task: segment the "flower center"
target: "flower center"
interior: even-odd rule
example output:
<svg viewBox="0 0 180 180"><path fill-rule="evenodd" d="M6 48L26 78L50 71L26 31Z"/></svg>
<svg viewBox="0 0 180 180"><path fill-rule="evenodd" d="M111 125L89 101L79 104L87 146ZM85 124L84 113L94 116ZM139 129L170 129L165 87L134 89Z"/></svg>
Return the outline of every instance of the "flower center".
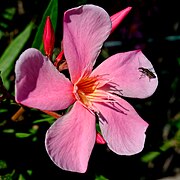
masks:
<svg viewBox="0 0 180 180"><path fill-rule="evenodd" d="M115 90L116 92L118 91L115 85L107 79L102 76L96 76L92 77L86 76L84 77L82 77L74 86L74 92L76 99L80 101L82 103L89 109L93 111L97 111L93 104L93 102L115 102L114 98L114 94Z"/></svg>
<svg viewBox="0 0 180 180"><path fill-rule="evenodd" d="M96 88L97 90L98 83L98 79L95 77L84 77L74 86L75 88L75 95L78 101L79 99L85 106L89 107L93 106L92 105L93 96L95 95Z"/></svg>

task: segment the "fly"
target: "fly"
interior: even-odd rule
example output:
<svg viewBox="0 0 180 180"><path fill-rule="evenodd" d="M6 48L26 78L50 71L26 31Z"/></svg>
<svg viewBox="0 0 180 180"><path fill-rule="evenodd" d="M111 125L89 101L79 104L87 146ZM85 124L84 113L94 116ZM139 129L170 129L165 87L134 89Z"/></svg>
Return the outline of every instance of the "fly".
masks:
<svg viewBox="0 0 180 180"><path fill-rule="evenodd" d="M138 68L139 70L142 74L140 78L144 77L145 76L149 77L149 80L152 79L156 78L156 76L153 72L148 69L141 67Z"/></svg>

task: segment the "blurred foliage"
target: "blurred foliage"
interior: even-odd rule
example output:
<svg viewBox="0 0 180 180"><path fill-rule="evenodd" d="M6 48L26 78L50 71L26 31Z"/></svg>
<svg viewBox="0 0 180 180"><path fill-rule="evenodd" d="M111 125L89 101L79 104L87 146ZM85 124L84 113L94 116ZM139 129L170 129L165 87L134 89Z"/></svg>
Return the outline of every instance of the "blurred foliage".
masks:
<svg viewBox="0 0 180 180"><path fill-rule="evenodd" d="M10 87L10 85L9 76L12 71L14 67L14 63L18 56L22 50L26 42L29 38L33 27L33 23L31 21L26 28L25 27L24 31L19 34L9 45L4 52L0 58L0 66L1 76L3 80L4 84L4 85L8 90ZM8 63L7 61L8 59Z"/></svg>
<svg viewBox="0 0 180 180"><path fill-rule="evenodd" d="M0 39L1 39L5 36L5 32L8 28L9 23L12 21L16 11L16 8L14 7L11 7L4 9L2 13L1 11L0 17L0 21L1 19L0 24Z"/></svg>
<svg viewBox="0 0 180 180"><path fill-rule="evenodd" d="M96 176L95 180L108 180L108 179L101 175L100 176Z"/></svg>
<svg viewBox="0 0 180 180"><path fill-rule="evenodd" d="M50 179L109 180L125 179L142 180L151 180L180 174L180 67L180 32L179 7L176 1L169 2L154 0L155 1L129 0L113 0L110 2L107 0L76 0L72 1L44 0L1 0L0 11L0 69L3 82L0 86L0 140L1 144L0 153L0 180L15 179L19 180L34 179ZM143 100L126 98L126 100L132 104L140 115L149 123L146 142L144 149L141 153L133 156L119 156L110 151L106 145L95 145L89 164L88 171L84 174L73 173L64 171L55 166L49 158L45 150L44 143L45 134L50 125L55 121L55 118L43 112L33 109L26 108L22 111L10 96L14 94L14 66L15 62L22 51L30 47L35 47L39 49L43 52L42 43L42 34L46 16L50 15L54 27L56 31L56 47L60 48L62 37L62 19L64 11L70 8L86 3L98 5L102 7L111 15L128 6L133 6L132 10L123 22L107 40L104 45L101 55L98 60L99 63L109 56L116 53L140 48L152 63L156 70L159 80L158 88L152 97ZM5 93L7 89L10 95ZM16 117L18 111L21 114ZM66 112L57 112L61 114ZM99 127L96 128L100 131Z"/></svg>

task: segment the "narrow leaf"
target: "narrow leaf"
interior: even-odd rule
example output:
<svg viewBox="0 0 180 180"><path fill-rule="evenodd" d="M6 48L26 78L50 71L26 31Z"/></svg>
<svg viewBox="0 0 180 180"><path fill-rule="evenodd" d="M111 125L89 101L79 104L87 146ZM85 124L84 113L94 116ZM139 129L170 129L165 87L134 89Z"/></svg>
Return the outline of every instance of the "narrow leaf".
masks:
<svg viewBox="0 0 180 180"><path fill-rule="evenodd" d="M48 118L42 119L33 121L33 124L44 122L47 122L51 124L55 121L54 118L50 117Z"/></svg>
<svg viewBox="0 0 180 180"><path fill-rule="evenodd" d="M15 133L15 136L18 138L25 138L31 136L31 134L27 133Z"/></svg>
<svg viewBox="0 0 180 180"><path fill-rule="evenodd" d="M26 180L22 174L20 174L18 180Z"/></svg>
<svg viewBox="0 0 180 180"><path fill-rule="evenodd" d="M17 57L21 51L25 44L29 38L34 25L31 21L24 30L24 31L19 34L10 44L7 48L2 55L0 59L0 67L1 75L3 80L4 86L8 89L9 89L10 83L9 79L9 75L13 69L14 67L14 63Z"/></svg>
<svg viewBox="0 0 180 180"><path fill-rule="evenodd" d="M100 176L96 176L95 180L109 180L107 178L101 175Z"/></svg>
<svg viewBox="0 0 180 180"><path fill-rule="evenodd" d="M153 152L150 152L144 155L141 159L141 161L147 163L153 160L160 155L160 152L156 151L151 151Z"/></svg>
<svg viewBox="0 0 180 180"><path fill-rule="evenodd" d="M15 130L13 129L4 129L3 132L6 133L14 133Z"/></svg>

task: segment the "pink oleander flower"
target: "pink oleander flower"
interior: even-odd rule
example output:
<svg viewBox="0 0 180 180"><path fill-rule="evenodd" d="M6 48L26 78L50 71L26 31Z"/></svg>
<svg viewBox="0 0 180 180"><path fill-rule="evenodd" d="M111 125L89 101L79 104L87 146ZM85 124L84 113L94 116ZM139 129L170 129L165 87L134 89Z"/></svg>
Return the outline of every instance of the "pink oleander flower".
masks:
<svg viewBox="0 0 180 180"><path fill-rule="evenodd" d="M107 59L94 69L92 69L100 52L103 44L110 34L112 30L112 25L110 17L105 10L97 6L91 5L86 5L71 9L65 12L64 17L63 49L65 58L67 62L71 80L67 78L55 68L51 61L38 50L31 48L22 53L15 66L16 79L15 84L15 97L17 102L23 105L43 110L53 111L66 109L71 105L73 105L69 112L55 121L46 133L45 142L46 149L53 162L59 167L65 170L83 173L86 171L89 159L96 140L96 115L99 119L99 124L102 135L106 142L108 147L114 152L120 155L132 155L138 153L143 149L145 141L145 134L148 124L140 117L132 106L121 97L144 98L151 96L154 92L157 86L158 82L157 76L150 61L146 58L140 50L133 51L115 54ZM155 77L152 78L148 76L148 72L152 72Z"/></svg>

